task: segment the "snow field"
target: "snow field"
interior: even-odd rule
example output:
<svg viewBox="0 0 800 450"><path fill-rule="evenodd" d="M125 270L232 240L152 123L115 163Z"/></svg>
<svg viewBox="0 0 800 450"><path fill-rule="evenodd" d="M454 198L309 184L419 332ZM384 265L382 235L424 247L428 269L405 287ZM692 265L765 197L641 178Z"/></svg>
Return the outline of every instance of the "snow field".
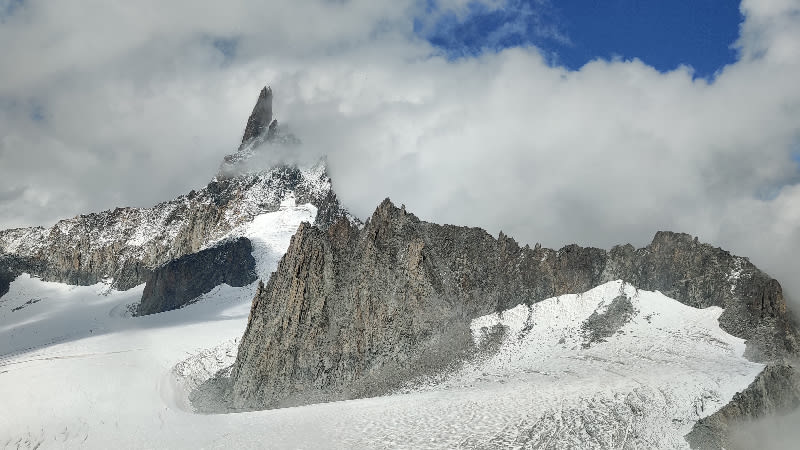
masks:
<svg viewBox="0 0 800 450"><path fill-rule="evenodd" d="M619 280L604 284L583 294L554 297L530 306L521 305L501 313L484 316L472 321L471 327L475 343L482 343L491 327L502 326L506 332L500 349L492 355L467 363L458 371L442 380L433 380L416 387L417 391L446 390L474 392L476 397L490 391L499 397L508 392L503 402L514 417L516 428L481 438L482 445L502 437L504 445L545 446L550 439L557 439L558 447L571 445L602 448L640 447L659 448L687 448L683 436L689 432L696 421L713 413L749 384L764 367L744 359L745 342L720 330L717 320L723 309L716 307L697 309L684 305L658 292L641 291ZM628 297L635 311L631 318L603 342L588 342L584 322L595 312L606 312L612 300L619 296ZM489 404L498 400L484 398Z"/></svg>
<svg viewBox="0 0 800 450"><path fill-rule="evenodd" d="M221 285L183 309L134 319L124 313L141 295L142 286L120 293L103 284L83 288L46 282L24 275L13 282L9 293L0 300L0 446L15 448L379 448L687 448L683 436L699 418L710 415L753 380L763 367L743 359L744 343L718 329L719 308L694 309L655 292L642 291L620 281L610 282L582 294L566 295L476 319L471 323L474 341L480 345L491 327L504 329L499 350L467 362L457 372L416 385L402 393L381 397L275 410L219 415L192 414L186 392L233 362L257 283L239 289ZM279 212L264 214L237 231L252 240L260 278L272 273L301 220L312 221L316 211L309 205L296 206L289 195ZM607 312L612 301L621 295L629 299L634 311L626 322L603 340L588 342L584 323L594 313Z"/></svg>

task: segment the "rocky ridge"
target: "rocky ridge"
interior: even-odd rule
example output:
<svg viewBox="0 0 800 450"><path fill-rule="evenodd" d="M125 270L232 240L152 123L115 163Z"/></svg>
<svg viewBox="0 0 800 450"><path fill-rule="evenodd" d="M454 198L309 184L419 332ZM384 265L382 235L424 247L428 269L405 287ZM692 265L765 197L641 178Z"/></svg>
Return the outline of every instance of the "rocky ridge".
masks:
<svg viewBox="0 0 800 450"><path fill-rule="evenodd" d="M82 215L60 221L51 227L32 227L0 231L0 251L15 259L14 267L4 269L11 278L27 271L48 281L58 281L76 285L89 285L111 277L115 289L125 290L147 281L155 269L173 260L214 245L222 239L229 237L231 232L261 214L279 210L281 200L292 192L299 203L311 203L317 207L319 216L315 222L324 228L339 217L349 216L339 203L333 191L324 160L310 167L278 164L269 168L245 167L248 160L260 153L270 153L272 145L298 141L292 136L281 133L272 117L272 90L264 87L248 121L240 148L222 162L225 174L214 178L207 186L149 208L128 207Z"/></svg>
<svg viewBox="0 0 800 450"><path fill-rule="evenodd" d="M437 372L475 351L468 332L471 318L567 293L584 292L609 280L622 279L646 290L657 290L685 304L700 308L718 305L726 310L719 320L722 329L747 341L747 357L760 362L780 361L798 354L800 339L797 324L787 309L779 283L746 260L681 233L658 232L650 245L639 249L627 244L607 250L570 245L558 250L522 247L502 233L497 240L481 229L428 223L385 200L362 229L342 219L326 230L306 224L300 227L278 269L255 296L248 324L226 389L234 409L276 407L384 394L407 380Z"/></svg>

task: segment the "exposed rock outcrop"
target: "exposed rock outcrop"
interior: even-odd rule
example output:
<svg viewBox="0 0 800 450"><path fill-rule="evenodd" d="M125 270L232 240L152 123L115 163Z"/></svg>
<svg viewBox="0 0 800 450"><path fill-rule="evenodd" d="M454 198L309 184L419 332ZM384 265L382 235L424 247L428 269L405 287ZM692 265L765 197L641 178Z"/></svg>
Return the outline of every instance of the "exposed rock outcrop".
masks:
<svg viewBox="0 0 800 450"><path fill-rule="evenodd" d="M273 119L272 108L272 101L273 95L270 87L264 87L261 92L247 123L241 143L236 152L229 154L225 156L217 174L217 179L225 179L235 177L241 174L285 163L287 155L274 151L289 148L294 148L302 143L299 139L279 125L277 120Z"/></svg>
<svg viewBox="0 0 800 450"><path fill-rule="evenodd" d="M635 312L631 302L629 298L621 295L613 300L604 311L595 311L584 322L581 330L584 336L583 348L586 348L597 342L603 342L608 338L612 336L629 321Z"/></svg>
<svg viewBox="0 0 800 450"><path fill-rule="evenodd" d="M25 272L35 273L41 271L40 264L34 259L0 252L0 298L9 291L11 283L21 274Z"/></svg>
<svg viewBox="0 0 800 450"><path fill-rule="evenodd" d="M570 245L558 250L522 247L502 233L497 240L481 229L426 223L385 200L361 230L344 219L324 230L304 224L297 232L278 269L254 299L249 320L232 373L230 391L234 409L263 408L374 395L386 392L413 377L432 373L469 352L468 325L471 318L566 293L583 292L607 281L620 278L646 290L656 290L694 307L720 306L726 309L719 323L728 332L748 340L749 357L762 360L776 360L798 353L798 330L786 308L779 284L748 261L683 234L659 232L648 247L618 246L609 251Z"/></svg>
<svg viewBox="0 0 800 450"><path fill-rule="evenodd" d="M223 283L236 287L244 286L257 280L251 243L247 238L241 237L237 239L224 242L214 247L178 258L154 270L146 284L136 315L147 315L181 308L200 295L210 292L213 288Z"/></svg>
<svg viewBox="0 0 800 450"><path fill-rule="evenodd" d="M6 294L9 290L10 284L18 275L13 272L7 267L0 267L0 297Z"/></svg>
<svg viewBox="0 0 800 450"><path fill-rule="evenodd" d="M736 427L751 421L778 414L785 414L795 410L800 406L800 373L795 366L787 364L768 365L745 390L735 395L731 402L710 416L698 421L686 438L692 448L703 449L744 449L737 443L735 438L731 440L732 432Z"/></svg>
<svg viewBox="0 0 800 450"><path fill-rule="evenodd" d="M290 192L294 193L298 202L325 205L329 210L331 184L323 165L308 169L284 166L227 179L213 181L204 188L149 208L122 208L79 216L61 221L49 228L38 227L0 231L0 251L37 260L36 271L32 273L48 281L58 281L76 285L91 285L105 278L114 278L113 287L123 290L148 281L153 269L184 255L194 253L224 237L238 227L249 222L257 215L278 210L282 199Z"/></svg>
<svg viewBox="0 0 800 450"><path fill-rule="evenodd" d="M270 87L264 87L261 91L254 107L248 119L243 136L241 145L243 146L249 141L266 133L268 129L272 129L273 116L272 109L273 94Z"/></svg>

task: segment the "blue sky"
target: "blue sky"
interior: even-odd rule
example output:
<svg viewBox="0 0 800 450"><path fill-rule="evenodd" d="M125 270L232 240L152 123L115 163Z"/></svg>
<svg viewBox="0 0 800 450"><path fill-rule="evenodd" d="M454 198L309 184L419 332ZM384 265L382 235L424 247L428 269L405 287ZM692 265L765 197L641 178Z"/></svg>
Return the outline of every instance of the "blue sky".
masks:
<svg viewBox="0 0 800 450"><path fill-rule="evenodd" d="M737 53L731 46L737 39L742 19L738 1L692 0L655 1L623 0L560 0L553 2L538 0L509 0L503 9L492 9L476 2L468 5L469 12L458 17L454 14L441 15L433 26L424 27L422 19L417 22L416 31L451 57L473 56L485 51L495 51L510 47L532 45L540 48L549 62L575 70L597 57L608 59L619 57L626 59L638 58L662 72L671 70L682 64L692 66L696 77L713 78L714 73L726 65L736 61ZM430 0L429 7L433 12L439 8L436 0Z"/></svg>

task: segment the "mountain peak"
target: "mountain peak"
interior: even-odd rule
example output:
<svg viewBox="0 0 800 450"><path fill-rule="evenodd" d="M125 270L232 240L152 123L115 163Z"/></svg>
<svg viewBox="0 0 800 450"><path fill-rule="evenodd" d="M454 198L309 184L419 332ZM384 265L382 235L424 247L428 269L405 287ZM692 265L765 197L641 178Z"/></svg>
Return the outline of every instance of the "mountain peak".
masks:
<svg viewBox="0 0 800 450"><path fill-rule="evenodd" d="M217 178L226 178L240 173L274 166L282 161L280 152L300 144L300 140L283 127L279 125L277 120L273 119L273 112L272 108L273 92L270 86L265 86L261 91L247 123L241 143L236 151L225 156L217 174ZM257 149L266 143L277 145L284 148L278 150L271 155L267 154L259 155Z"/></svg>
<svg viewBox="0 0 800 450"><path fill-rule="evenodd" d="M260 92L259 96L248 120L242 140L242 146L248 141L263 134L269 129L272 122L272 103L273 95L271 87L265 86Z"/></svg>

